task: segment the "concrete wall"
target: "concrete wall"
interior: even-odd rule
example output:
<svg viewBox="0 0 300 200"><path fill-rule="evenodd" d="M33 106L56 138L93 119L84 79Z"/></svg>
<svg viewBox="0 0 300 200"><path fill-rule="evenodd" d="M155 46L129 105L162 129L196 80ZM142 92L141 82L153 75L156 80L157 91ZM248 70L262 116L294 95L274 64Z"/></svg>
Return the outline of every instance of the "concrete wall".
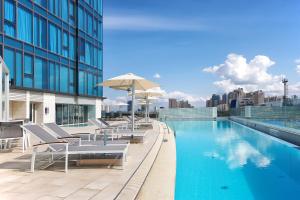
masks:
<svg viewBox="0 0 300 200"><path fill-rule="evenodd" d="M22 119L26 118L26 113L27 111L26 106L26 102L24 101L11 101L10 104L10 114L9 118L12 119Z"/></svg>

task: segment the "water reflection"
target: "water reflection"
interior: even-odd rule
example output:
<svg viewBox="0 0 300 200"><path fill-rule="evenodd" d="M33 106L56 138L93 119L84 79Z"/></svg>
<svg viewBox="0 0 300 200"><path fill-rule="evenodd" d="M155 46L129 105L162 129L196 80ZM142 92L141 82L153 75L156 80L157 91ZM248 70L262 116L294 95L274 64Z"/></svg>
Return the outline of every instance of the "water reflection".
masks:
<svg viewBox="0 0 300 200"><path fill-rule="evenodd" d="M240 135L233 131L230 131L223 134L219 134L215 139L217 144L220 148L224 155L221 156L221 153L217 151L213 151L209 153L205 153L205 156L211 156L218 159L225 160L229 168L232 169L242 167L250 162L256 165L255 166L260 168L263 167L267 167L271 162L271 158L265 155L252 145L241 137ZM268 144L260 143L264 150L267 148Z"/></svg>

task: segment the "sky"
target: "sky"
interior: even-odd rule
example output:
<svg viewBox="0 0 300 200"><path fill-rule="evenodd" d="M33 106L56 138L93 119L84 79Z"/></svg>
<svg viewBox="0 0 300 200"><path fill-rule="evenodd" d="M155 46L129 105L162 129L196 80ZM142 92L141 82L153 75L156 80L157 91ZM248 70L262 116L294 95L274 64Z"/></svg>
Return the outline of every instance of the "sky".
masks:
<svg viewBox="0 0 300 200"><path fill-rule="evenodd" d="M278 95L282 93L283 87L280 82L283 77L289 78L289 94L300 94L300 0L294 0L147 0L104 0L104 36L103 41L104 47L104 79L131 72L156 82L160 84L162 89L166 91L166 98L171 97L189 100L193 105L198 106L204 105L204 101L214 93L221 94L242 86L247 91L262 89L269 95ZM126 93L104 88L104 96L110 99L124 100Z"/></svg>

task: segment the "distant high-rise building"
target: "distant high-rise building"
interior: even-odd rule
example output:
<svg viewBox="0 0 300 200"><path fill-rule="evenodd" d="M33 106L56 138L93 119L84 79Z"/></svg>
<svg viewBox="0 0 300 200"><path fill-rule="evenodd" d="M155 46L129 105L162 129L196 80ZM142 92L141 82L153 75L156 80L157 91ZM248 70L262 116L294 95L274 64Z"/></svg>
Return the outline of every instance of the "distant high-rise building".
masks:
<svg viewBox="0 0 300 200"><path fill-rule="evenodd" d="M228 103L227 99L228 101L228 97L226 93L225 92L222 96L222 104L227 104Z"/></svg>
<svg viewBox="0 0 300 200"><path fill-rule="evenodd" d="M178 107L177 100L173 98L170 98L169 101L169 108L177 108Z"/></svg>
<svg viewBox="0 0 300 200"><path fill-rule="evenodd" d="M127 101L127 111L130 112L131 112L132 108L132 100L128 100L130 101Z"/></svg>
<svg viewBox="0 0 300 200"><path fill-rule="evenodd" d="M220 95L214 94L213 94L211 99L212 101L212 106L215 107L218 105L219 105L220 101Z"/></svg>
<svg viewBox="0 0 300 200"><path fill-rule="evenodd" d="M178 101L177 100L177 99L172 98L170 99L169 100L169 108L190 108L194 107L190 105L192 104L189 104L189 102L184 100Z"/></svg>

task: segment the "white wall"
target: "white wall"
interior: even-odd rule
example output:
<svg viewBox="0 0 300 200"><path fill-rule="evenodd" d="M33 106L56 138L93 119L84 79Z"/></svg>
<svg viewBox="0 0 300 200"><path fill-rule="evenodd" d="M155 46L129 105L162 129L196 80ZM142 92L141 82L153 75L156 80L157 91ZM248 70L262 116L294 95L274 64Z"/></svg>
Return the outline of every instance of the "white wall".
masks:
<svg viewBox="0 0 300 200"><path fill-rule="evenodd" d="M95 102L95 113L96 117L95 115L96 118L101 118L101 112L102 108L101 110L102 104L102 100L100 99L96 99Z"/></svg>
<svg viewBox="0 0 300 200"><path fill-rule="evenodd" d="M56 113L55 106L55 94L44 93L43 98L43 123L51 123L55 122ZM48 108L48 113L45 113L46 108Z"/></svg>

